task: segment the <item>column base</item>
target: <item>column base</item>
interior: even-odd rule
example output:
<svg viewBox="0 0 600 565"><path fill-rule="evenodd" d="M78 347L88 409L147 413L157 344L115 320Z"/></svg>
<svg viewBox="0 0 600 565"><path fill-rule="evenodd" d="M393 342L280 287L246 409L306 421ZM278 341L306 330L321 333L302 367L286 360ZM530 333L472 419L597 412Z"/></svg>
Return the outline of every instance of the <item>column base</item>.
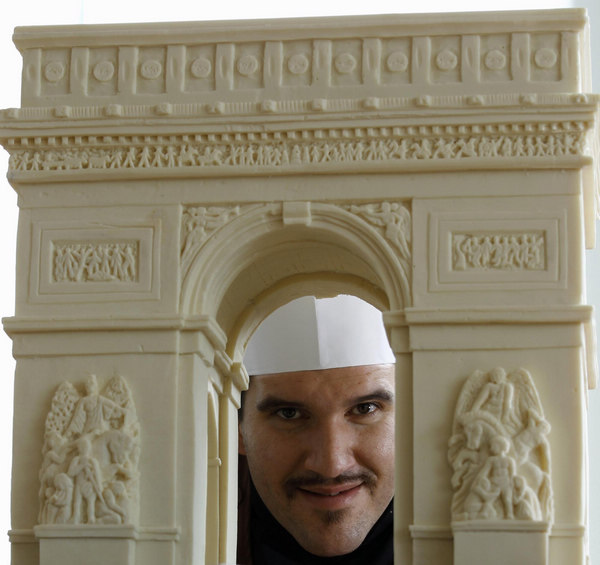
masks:
<svg viewBox="0 0 600 565"><path fill-rule="evenodd" d="M548 565L548 540L550 524L546 522L541 522L510 520L501 521L476 520L451 523L454 537L454 565L471 565L475 563L484 563L488 565Z"/></svg>
<svg viewBox="0 0 600 565"><path fill-rule="evenodd" d="M135 546L138 535L135 526L79 525L42 525L34 527L34 535L39 541L40 565L105 565L109 563L113 565L135 565Z"/></svg>

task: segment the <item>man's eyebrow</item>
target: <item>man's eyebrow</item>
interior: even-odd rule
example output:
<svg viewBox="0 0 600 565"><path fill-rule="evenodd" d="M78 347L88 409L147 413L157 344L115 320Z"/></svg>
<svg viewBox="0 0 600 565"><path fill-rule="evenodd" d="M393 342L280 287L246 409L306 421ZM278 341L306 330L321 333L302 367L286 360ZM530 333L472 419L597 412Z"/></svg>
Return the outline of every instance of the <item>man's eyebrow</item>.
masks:
<svg viewBox="0 0 600 565"><path fill-rule="evenodd" d="M371 401L376 400L382 401L388 403L392 403L394 400L394 394L390 390L383 388L377 389L368 394L359 396L354 398L350 400L350 404L359 404Z"/></svg>
<svg viewBox="0 0 600 565"><path fill-rule="evenodd" d="M273 395L269 395L257 403L256 407L259 412L268 412L272 411L277 408L286 407L299 408L304 406L302 403L294 401L290 401Z"/></svg>

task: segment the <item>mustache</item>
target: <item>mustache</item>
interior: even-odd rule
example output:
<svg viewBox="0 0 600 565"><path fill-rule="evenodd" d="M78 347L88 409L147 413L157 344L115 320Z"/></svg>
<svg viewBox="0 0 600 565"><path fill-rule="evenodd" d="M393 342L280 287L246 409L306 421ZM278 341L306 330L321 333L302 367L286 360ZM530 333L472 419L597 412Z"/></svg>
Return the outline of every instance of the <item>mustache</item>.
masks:
<svg viewBox="0 0 600 565"><path fill-rule="evenodd" d="M356 473L345 473L332 478L325 477L315 472L308 472L301 475L291 477L286 480L284 484L285 491L288 498L293 498L299 488L322 486L332 486L343 485L351 483L360 482L370 490L373 490L376 484L376 474L366 470Z"/></svg>

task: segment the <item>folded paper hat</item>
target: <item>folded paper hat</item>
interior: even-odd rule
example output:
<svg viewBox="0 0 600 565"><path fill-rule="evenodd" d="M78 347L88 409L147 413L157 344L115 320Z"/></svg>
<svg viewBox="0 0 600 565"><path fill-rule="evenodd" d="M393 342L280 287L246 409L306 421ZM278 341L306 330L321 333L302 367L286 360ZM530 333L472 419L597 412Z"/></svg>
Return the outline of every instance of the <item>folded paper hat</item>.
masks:
<svg viewBox="0 0 600 565"><path fill-rule="evenodd" d="M353 296L341 295L334 298L319 299L309 296L296 299L276 310L265 319L250 338L244 358L244 365L250 375L335 368L351 366L395 363L395 359L388 342L380 311L364 301Z"/></svg>

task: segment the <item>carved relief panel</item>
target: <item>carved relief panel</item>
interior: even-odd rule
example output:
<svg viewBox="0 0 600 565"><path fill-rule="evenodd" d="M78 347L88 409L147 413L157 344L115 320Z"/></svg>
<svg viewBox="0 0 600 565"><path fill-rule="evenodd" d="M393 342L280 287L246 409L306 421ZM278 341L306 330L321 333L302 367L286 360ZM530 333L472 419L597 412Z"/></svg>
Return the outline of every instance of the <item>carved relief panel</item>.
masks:
<svg viewBox="0 0 600 565"><path fill-rule="evenodd" d="M160 290L158 264L160 249L161 222L156 220L142 225L118 225L102 228L78 223L40 222L33 227L33 250L29 299L33 302L51 303L88 300L93 296L103 296L118 300L158 298Z"/></svg>
<svg viewBox="0 0 600 565"><path fill-rule="evenodd" d="M454 493L452 501L452 521L475 520L514 520L553 521L553 509L550 448L547 438L551 428L545 418L538 394L530 374L524 368L507 373L503 368L496 368L488 372L478 371L472 374L464 385L457 403L449 446L448 458L453 469L452 486Z"/></svg>
<svg viewBox="0 0 600 565"><path fill-rule="evenodd" d="M39 524L129 524L137 522L139 479L138 465L140 448L140 428L131 393L124 379L118 376L111 378L100 392L96 376L90 375L86 382L83 394L69 382L62 383L54 394L51 407L46 419L42 466L39 473L40 483L40 510L38 520Z"/></svg>

